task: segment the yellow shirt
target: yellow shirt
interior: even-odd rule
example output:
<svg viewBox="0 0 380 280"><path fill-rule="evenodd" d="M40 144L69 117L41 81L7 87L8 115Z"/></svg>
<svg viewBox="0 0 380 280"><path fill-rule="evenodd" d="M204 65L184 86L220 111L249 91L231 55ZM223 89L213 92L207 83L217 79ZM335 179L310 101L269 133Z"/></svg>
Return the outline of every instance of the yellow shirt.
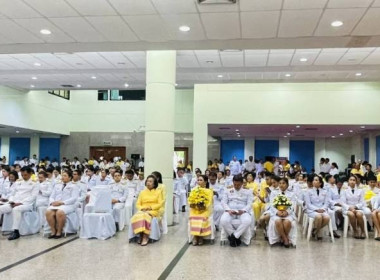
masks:
<svg viewBox="0 0 380 280"><path fill-rule="evenodd" d="M377 176L377 182L380 182L380 172Z"/></svg>
<svg viewBox="0 0 380 280"><path fill-rule="evenodd" d="M246 187L246 189L252 189L252 190L254 194L258 192L259 191L259 187L257 183L255 182L247 182Z"/></svg>
<svg viewBox="0 0 380 280"><path fill-rule="evenodd" d="M267 170L267 171L272 173L274 169L274 165L270 162L268 161L266 162L265 162L263 167Z"/></svg>
<svg viewBox="0 0 380 280"><path fill-rule="evenodd" d="M161 213L163 203L162 202L162 191L157 189L153 189L149 190L150 189L146 188L144 190L140 192L138 199L136 203L136 208L140 211L141 209L151 207L152 210L149 211L150 214L156 217Z"/></svg>
<svg viewBox="0 0 380 280"><path fill-rule="evenodd" d="M288 164L284 166L284 171L289 171L291 166L289 163Z"/></svg>
<svg viewBox="0 0 380 280"><path fill-rule="evenodd" d="M187 170L188 168L191 172L192 171L192 167L189 163L189 165L187 165Z"/></svg>
<svg viewBox="0 0 380 280"><path fill-rule="evenodd" d="M213 190L211 189L207 189L205 188L208 194L208 203L206 203L206 209L204 210L199 210L195 208L190 208L190 213L189 215L194 217L195 216L208 217L211 215L213 207ZM197 185L192 191L192 192L200 187Z"/></svg>
<svg viewBox="0 0 380 280"><path fill-rule="evenodd" d="M360 174L358 175L364 176L364 172L360 169L361 170L358 170L354 168L352 169L351 170L351 174L355 174L353 175L358 174Z"/></svg>

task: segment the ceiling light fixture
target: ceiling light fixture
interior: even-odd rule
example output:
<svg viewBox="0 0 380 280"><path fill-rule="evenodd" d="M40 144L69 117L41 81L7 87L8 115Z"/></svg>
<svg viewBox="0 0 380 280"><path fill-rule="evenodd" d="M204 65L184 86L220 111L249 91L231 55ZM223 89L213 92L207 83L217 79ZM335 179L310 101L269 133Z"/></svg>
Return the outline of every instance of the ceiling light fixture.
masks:
<svg viewBox="0 0 380 280"><path fill-rule="evenodd" d="M41 66L41 63L36 62L35 64L34 62L34 66L38 66L37 67Z"/></svg>
<svg viewBox="0 0 380 280"><path fill-rule="evenodd" d="M178 85L178 83L175 83L176 88Z"/></svg>
<svg viewBox="0 0 380 280"><path fill-rule="evenodd" d="M31 89L32 88L36 87L34 85L30 85Z"/></svg>
<svg viewBox="0 0 380 280"><path fill-rule="evenodd" d="M97 77L96 76L92 76L91 79L96 79Z"/></svg>
<svg viewBox="0 0 380 280"><path fill-rule="evenodd" d="M307 62L309 60L306 58L300 58L300 62Z"/></svg>
<svg viewBox="0 0 380 280"><path fill-rule="evenodd" d="M286 75L285 73L285 77L291 77L291 74L287 73Z"/></svg>
<svg viewBox="0 0 380 280"><path fill-rule="evenodd" d="M207 60L209 61L206 61L206 63L211 64L215 62L211 60Z"/></svg>
<svg viewBox="0 0 380 280"><path fill-rule="evenodd" d="M287 134L288 136L292 134L288 132Z"/></svg>
<svg viewBox="0 0 380 280"><path fill-rule="evenodd" d="M284 138L287 138L287 136L284 136Z"/></svg>
<svg viewBox="0 0 380 280"><path fill-rule="evenodd" d="M130 86L128 85L130 84L126 83L125 82L124 87L128 88Z"/></svg>
<svg viewBox="0 0 380 280"><path fill-rule="evenodd" d="M181 27L180 25L179 30L183 32L187 32L190 31L191 28L189 26L185 25L182 26Z"/></svg>
<svg viewBox="0 0 380 280"><path fill-rule="evenodd" d="M338 20L331 22L331 26L334 27L339 27L343 25L343 22Z"/></svg>
<svg viewBox="0 0 380 280"><path fill-rule="evenodd" d="M241 135L236 135L239 137L241 137Z"/></svg>
<svg viewBox="0 0 380 280"><path fill-rule="evenodd" d="M342 136L345 134L341 133L338 135Z"/></svg>
<svg viewBox="0 0 380 280"><path fill-rule="evenodd" d="M237 132L239 132L239 129L234 130Z"/></svg>
<svg viewBox="0 0 380 280"><path fill-rule="evenodd" d="M362 126L359 128L364 129L365 129L365 126Z"/></svg>
<svg viewBox="0 0 380 280"><path fill-rule="evenodd" d="M33 76L32 79L33 80L37 80L37 77Z"/></svg>
<svg viewBox="0 0 380 280"><path fill-rule="evenodd" d="M335 136L331 136L333 138L337 138Z"/></svg>
<svg viewBox="0 0 380 280"><path fill-rule="evenodd" d="M221 75L217 75L218 78L223 78L223 75L219 74Z"/></svg>
<svg viewBox="0 0 380 280"><path fill-rule="evenodd" d="M21 132L17 130L18 131L15 131L17 134Z"/></svg>
<svg viewBox="0 0 380 280"><path fill-rule="evenodd" d="M296 128L300 128L300 125L297 125Z"/></svg>
<svg viewBox="0 0 380 280"><path fill-rule="evenodd" d="M40 32L41 34L46 35L50 35L52 32L50 30L46 29L41 29Z"/></svg>
<svg viewBox="0 0 380 280"><path fill-rule="evenodd" d="M75 87L79 88L83 87L79 84Z"/></svg>
<svg viewBox="0 0 380 280"><path fill-rule="evenodd" d="M354 75L358 77L363 75L362 74L362 73L359 72Z"/></svg>
<svg viewBox="0 0 380 280"><path fill-rule="evenodd" d="M353 133L353 130L349 130L350 133Z"/></svg>

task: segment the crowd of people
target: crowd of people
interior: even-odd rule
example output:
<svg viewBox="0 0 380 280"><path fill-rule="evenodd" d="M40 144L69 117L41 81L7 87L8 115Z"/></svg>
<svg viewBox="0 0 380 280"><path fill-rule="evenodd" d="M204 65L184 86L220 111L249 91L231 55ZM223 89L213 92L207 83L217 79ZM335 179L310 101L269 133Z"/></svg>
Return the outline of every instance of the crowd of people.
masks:
<svg viewBox="0 0 380 280"><path fill-rule="evenodd" d="M250 156L243 164L234 157L229 164L224 165L222 160L211 161L204 173L198 168L191 172L192 166L178 166L174 172L173 199L173 213L181 217L180 212L189 212L189 232L193 246L204 244L204 239L214 235L215 231L221 231L221 239L226 238L232 247L248 244L258 229L262 229L265 237L271 245L280 244L287 248L296 245L297 231L297 218L302 216L313 218L312 235L316 240L322 240L325 227L331 225L334 238L340 238L339 230L343 227L345 217L350 222L354 238L364 240L366 229L380 233L380 200L377 171L372 171L372 166L366 162L353 163L348 173L340 172L336 163L329 163L329 159L321 158L318 175L313 169L308 174L299 162L291 163L287 160L280 161L270 156L265 161L255 160ZM145 177L143 171L143 164L138 168L131 165L128 160L124 161L117 157L108 161L104 158L79 161L77 157L71 161L65 158L59 163L47 159L39 160L34 155L32 159L25 158L11 165L6 164L6 159L2 158L0 177L0 215L12 213L13 219L13 231L8 239L12 240L20 238L19 230L23 212L45 207L44 216L38 218L45 220L51 232L48 238L61 239L68 214L75 212L78 207L83 207L84 213L91 200L92 191L98 186L109 186L111 191L113 214L117 226L119 225L121 213L125 209L127 200L131 197L133 201L133 215L130 220L130 227L139 244L144 247L148 244L154 218L162 222L166 207L167 191L160 172L156 171ZM380 241L380 237L375 234L375 240Z"/></svg>

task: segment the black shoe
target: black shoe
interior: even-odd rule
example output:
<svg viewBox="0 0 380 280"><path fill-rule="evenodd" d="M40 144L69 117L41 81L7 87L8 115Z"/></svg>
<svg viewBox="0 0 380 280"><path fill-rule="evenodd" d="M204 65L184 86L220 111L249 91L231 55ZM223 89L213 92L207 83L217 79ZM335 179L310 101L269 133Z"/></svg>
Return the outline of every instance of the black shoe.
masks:
<svg viewBox="0 0 380 280"><path fill-rule="evenodd" d="M186 212L186 207L184 206L182 206L182 212Z"/></svg>
<svg viewBox="0 0 380 280"><path fill-rule="evenodd" d="M237 246L240 246L242 242L240 239L241 238L236 238L236 242Z"/></svg>
<svg viewBox="0 0 380 280"><path fill-rule="evenodd" d="M61 235L57 235L53 238L55 239L58 239L62 238L62 234Z"/></svg>
<svg viewBox="0 0 380 280"><path fill-rule="evenodd" d="M54 234L54 235L50 234L48 237L48 239L53 239L57 236Z"/></svg>
<svg viewBox="0 0 380 280"><path fill-rule="evenodd" d="M20 238L20 235L18 230L14 230L14 232L9 236L8 240L14 240Z"/></svg>
<svg viewBox="0 0 380 280"><path fill-rule="evenodd" d="M236 237L232 234L233 235L229 236L230 246L233 247L237 247Z"/></svg>
<svg viewBox="0 0 380 280"><path fill-rule="evenodd" d="M119 230L119 225L117 221L115 224L116 228L116 232L120 231Z"/></svg>
<svg viewBox="0 0 380 280"><path fill-rule="evenodd" d="M337 232L333 231L333 235L335 239L336 238L339 239L341 237Z"/></svg>

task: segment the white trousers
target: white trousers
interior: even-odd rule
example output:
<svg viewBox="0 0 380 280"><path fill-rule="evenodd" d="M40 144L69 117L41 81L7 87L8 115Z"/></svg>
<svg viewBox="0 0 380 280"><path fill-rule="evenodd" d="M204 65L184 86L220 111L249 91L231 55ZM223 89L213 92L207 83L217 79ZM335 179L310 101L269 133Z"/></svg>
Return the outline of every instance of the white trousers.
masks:
<svg viewBox="0 0 380 280"><path fill-rule="evenodd" d="M213 214L214 224L219 227L221 218L224 213L224 209L222 205L219 203L215 204L214 205Z"/></svg>
<svg viewBox="0 0 380 280"><path fill-rule="evenodd" d="M125 204L123 203L115 203L117 204L113 204L113 216L115 220L115 222L120 222L120 212L125 208Z"/></svg>
<svg viewBox="0 0 380 280"><path fill-rule="evenodd" d="M220 222L221 228L222 226L229 236L230 235L234 234L235 237L238 238L242 235L247 231L251 224L252 219L250 215L247 213L245 213L239 216L240 215L231 215L227 212L224 212L224 213L221 218ZM234 228L232 224L232 219L240 219L241 223L236 230Z"/></svg>
<svg viewBox="0 0 380 280"><path fill-rule="evenodd" d="M3 214L11 213L12 211L13 217L13 224L12 229L14 230L18 230L20 226L22 215L23 212L33 210L33 205L20 205L13 208L12 208L10 204L7 204L0 206L0 215Z"/></svg>

